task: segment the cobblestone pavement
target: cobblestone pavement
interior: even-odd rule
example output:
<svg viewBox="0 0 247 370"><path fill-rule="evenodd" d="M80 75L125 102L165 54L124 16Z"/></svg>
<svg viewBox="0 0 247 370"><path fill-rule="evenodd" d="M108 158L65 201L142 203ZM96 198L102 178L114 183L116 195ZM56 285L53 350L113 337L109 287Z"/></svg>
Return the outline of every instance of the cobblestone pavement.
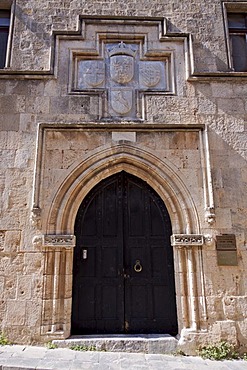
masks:
<svg viewBox="0 0 247 370"><path fill-rule="evenodd" d="M85 352L73 351L69 349L48 349L44 347L26 346L15 345L0 347L0 370L48 370L52 369L61 370L79 370L90 369L94 370L98 369L102 370L106 370L110 369L115 370L119 369L138 370L142 369L155 370L165 370L163 369L180 370L186 369L193 370L247 370L247 361L238 360L232 361L216 361L204 360L198 357L188 357L164 355L160 354L155 354L108 352Z"/></svg>

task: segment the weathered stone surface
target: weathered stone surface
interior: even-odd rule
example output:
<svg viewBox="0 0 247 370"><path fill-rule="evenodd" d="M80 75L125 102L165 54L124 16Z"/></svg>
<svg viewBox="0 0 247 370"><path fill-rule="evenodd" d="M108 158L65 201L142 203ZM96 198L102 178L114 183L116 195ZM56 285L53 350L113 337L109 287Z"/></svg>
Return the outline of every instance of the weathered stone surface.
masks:
<svg viewBox="0 0 247 370"><path fill-rule="evenodd" d="M1 329L16 342L42 341L70 336L73 277L73 251L54 244L41 244L45 235L73 235L75 219L79 205L91 189L103 179L119 171L127 171L144 180L158 193L168 208L174 235L203 235L203 245L184 245L174 246L175 273L180 344L192 352L198 344L227 339L234 344L246 345L247 329L246 301L247 293L246 265L247 215L247 131L246 74L237 77L234 72L221 76L222 72L229 72L222 7L222 1L155 0L151 2L75 0L52 1L16 0L16 4L10 64L0 75L0 314ZM223 233L236 235L238 266L218 266L215 237ZM145 347L145 351L164 351L160 341L149 348ZM115 349L132 349L120 341ZM167 19L167 31L160 19L161 15ZM235 4L243 10L244 2L236 0ZM193 42L190 46L186 33L191 34ZM60 35L53 39L58 30ZM193 58L194 72L191 64Z"/></svg>
<svg viewBox="0 0 247 370"><path fill-rule="evenodd" d="M52 342L60 348L69 348L73 346L81 346L87 348L92 347L99 351L120 352L137 352L153 354L156 353L172 353L176 351L178 344L178 340L168 335L148 335L140 335L126 336L122 335L104 336L97 335L95 336L73 337L71 339L63 340L55 340Z"/></svg>

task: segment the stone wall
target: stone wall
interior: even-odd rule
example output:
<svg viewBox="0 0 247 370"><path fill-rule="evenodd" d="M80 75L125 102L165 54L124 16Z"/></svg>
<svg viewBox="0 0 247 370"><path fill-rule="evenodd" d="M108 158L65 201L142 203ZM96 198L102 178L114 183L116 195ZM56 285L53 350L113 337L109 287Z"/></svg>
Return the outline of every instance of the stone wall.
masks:
<svg viewBox="0 0 247 370"><path fill-rule="evenodd" d="M0 71L0 138L1 166L0 185L1 194L0 251L0 320L3 331L15 342L36 342L69 335L71 295L72 252L47 248L42 241L42 236L48 234L73 235L73 224L79 204L90 189L102 179L123 168L146 180L165 200L166 196L174 234L201 234L211 239L194 253L194 267L192 287L196 287L198 303L193 307L191 292L179 288L179 258L189 261L190 252L182 252L177 261L177 284L179 325L186 346L193 337L195 347L199 342L226 339L241 347L247 344L246 314L247 294L246 277L247 199L246 195L247 177L247 134L246 73L239 75L229 72L221 1L138 1L36 1L16 0L10 68ZM108 31L99 16L108 17L109 32L118 33L120 40L127 32L131 45L136 45L135 34L152 35L151 39L155 46L152 57L156 62L165 48L171 83L172 88L163 94L156 91L144 96L140 104L144 112L139 122L134 115L127 120L100 116L100 107L109 101L97 92L75 90L73 83L73 64L77 57L90 59L95 41L93 27L103 33ZM218 266L215 236L222 234L236 234L238 262L237 266ZM182 303L185 294L190 312L195 308L199 312L193 328L193 314L185 318ZM66 292L56 288L56 273L67 283ZM128 21L118 23L113 17L136 17L129 26ZM62 309L51 312L53 302L61 304L61 299L66 300ZM167 29L160 38L163 17L167 18ZM103 167L97 176L93 175L96 164ZM109 165L103 163L104 152L109 156ZM96 16L96 21L92 25L86 16ZM76 205L72 207L73 203L74 191L77 192ZM157 17L154 25L150 25L150 19ZM131 157L136 166L128 164ZM65 272L63 266L70 266Z"/></svg>
<svg viewBox="0 0 247 370"><path fill-rule="evenodd" d="M80 0L74 1L69 0L40 2L35 0L21 2L17 1L16 8L16 22L14 44L15 52L13 56L13 68L25 70L48 70L51 53L50 47L52 42L51 37L51 32L76 32L79 28L78 21L78 17L83 15L131 17L133 16L154 17L165 17L169 20L168 27L169 31L183 33L192 33L194 39L196 67L198 71L228 71L225 44L225 39L222 15L222 6L220 1L192 1L188 2L161 0L155 0L148 4L145 0L137 2L114 1L114 0L108 2L91 0L87 1Z"/></svg>

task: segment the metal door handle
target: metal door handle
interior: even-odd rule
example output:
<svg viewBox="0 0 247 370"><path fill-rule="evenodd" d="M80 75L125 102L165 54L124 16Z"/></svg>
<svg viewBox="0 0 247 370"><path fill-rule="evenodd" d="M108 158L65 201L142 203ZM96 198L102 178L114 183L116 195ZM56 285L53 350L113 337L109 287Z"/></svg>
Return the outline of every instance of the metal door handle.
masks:
<svg viewBox="0 0 247 370"><path fill-rule="evenodd" d="M138 273L142 271L143 268L142 267L140 260L136 260L134 267L134 271Z"/></svg>
<svg viewBox="0 0 247 370"><path fill-rule="evenodd" d="M87 259L87 253L88 255L87 250L88 249L83 249L82 252L82 258L83 260Z"/></svg>

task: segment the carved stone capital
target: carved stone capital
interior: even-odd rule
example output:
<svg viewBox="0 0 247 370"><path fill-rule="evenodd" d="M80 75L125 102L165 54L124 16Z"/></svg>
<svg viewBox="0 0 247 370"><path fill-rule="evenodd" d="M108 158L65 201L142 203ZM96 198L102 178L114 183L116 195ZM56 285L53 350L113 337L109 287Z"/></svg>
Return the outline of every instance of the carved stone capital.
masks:
<svg viewBox="0 0 247 370"><path fill-rule="evenodd" d="M38 248L38 249L42 247L42 235L35 235L32 240L32 243L34 248Z"/></svg>
<svg viewBox="0 0 247 370"><path fill-rule="evenodd" d="M42 235L42 243L43 247L66 248L71 248L75 247L76 239L74 235Z"/></svg>
<svg viewBox="0 0 247 370"><path fill-rule="evenodd" d="M202 246L204 243L204 239L203 235L195 234L173 234L171 237L171 244L175 247L185 247Z"/></svg>
<svg viewBox="0 0 247 370"><path fill-rule="evenodd" d="M214 244L214 239L212 235L206 234L208 235L204 235L204 240L206 245L211 246Z"/></svg>

